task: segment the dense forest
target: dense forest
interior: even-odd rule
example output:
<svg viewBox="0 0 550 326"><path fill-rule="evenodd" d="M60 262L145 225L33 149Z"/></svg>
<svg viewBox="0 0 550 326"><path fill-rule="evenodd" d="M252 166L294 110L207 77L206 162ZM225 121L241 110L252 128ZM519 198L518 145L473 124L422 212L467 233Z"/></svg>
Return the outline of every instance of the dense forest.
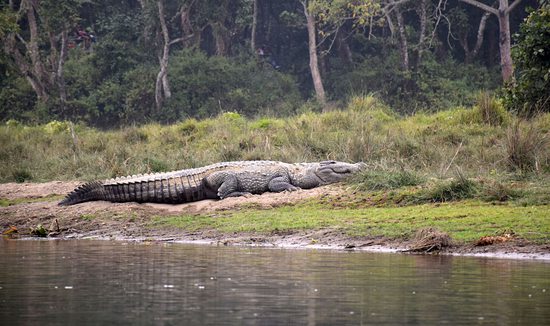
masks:
<svg viewBox="0 0 550 326"><path fill-rule="evenodd" d="M548 5L535 0L363 0L216 0L9 0L0 4L0 36L2 43L0 54L0 121L15 120L30 123L41 123L53 120L70 120L96 126L106 127L154 121L168 123L188 118L201 118L215 116L222 112L235 112L248 116L284 116L307 110L329 110L357 95L371 95L379 98L401 115L473 104L479 91L495 91L517 79L514 59L523 55L518 50L514 55L514 44L521 40L520 27L529 13ZM540 61L548 65L549 50L542 47ZM529 101L513 92L508 92L509 101ZM548 34L548 8L540 23ZM548 90L548 78L542 82L542 91ZM542 42L548 44L547 34L541 33ZM533 56L531 52L526 52L524 62ZM525 88L539 90L523 82Z"/></svg>

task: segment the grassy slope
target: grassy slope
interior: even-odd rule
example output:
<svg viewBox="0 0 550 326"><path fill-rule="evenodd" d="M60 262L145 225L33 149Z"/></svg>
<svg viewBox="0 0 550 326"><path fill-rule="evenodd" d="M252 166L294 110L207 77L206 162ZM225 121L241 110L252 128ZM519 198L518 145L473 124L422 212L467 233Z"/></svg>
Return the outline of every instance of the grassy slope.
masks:
<svg viewBox="0 0 550 326"><path fill-rule="evenodd" d="M351 237L362 236L376 237L381 236L392 238L410 238L418 229L433 227L446 232L457 242L469 242L484 236L513 232L518 236L536 242L550 242L550 218L547 206L534 206L526 207L511 205L495 205L474 200L465 201L440 204L427 204L399 207L377 207L342 209L335 210L329 206L312 203L281 207L267 210L252 209L229 212L215 216L186 216L156 217L154 224L170 225L187 230L194 231L214 229L225 233L244 232L252 232L265 233L323 229L324 228L340 230Z"/></svg>
<svg viewBox="0 0 550 326"><path fill-rule="evenodd" d="M246 159L269 159L293 162L333 159L348 161L365 161L370 171L354 181L355 194L336 200L322 200L268 210L247 209L228 213L218 217L202 216L159 217L156 221L190 229L216 229L226 232L250 231L263 232L325 228L340 229L352 236L408 236L420 227L433 226L450 233L457 241L469 241L478 237L512 230L521 236L534 241L549 242L550 164L550 113L528 122L519 122L502 110L496 99L470 109L462 108L431 114L419 114L403 118L394 116L389 109L372 97L357 97L350 102L345 110L322 113L306 113L285 119L267 118L249 120L230 112L204 121L188 120L169 126L153 124L104 132L77 125L72 133L69 123L55 122L42 126L23 126L12 122L0 127L0 182L18 181L87 180L132 174L155 172L198 166L220 161ZM475 180L465 187L450 184L449 179Z"/></svg>

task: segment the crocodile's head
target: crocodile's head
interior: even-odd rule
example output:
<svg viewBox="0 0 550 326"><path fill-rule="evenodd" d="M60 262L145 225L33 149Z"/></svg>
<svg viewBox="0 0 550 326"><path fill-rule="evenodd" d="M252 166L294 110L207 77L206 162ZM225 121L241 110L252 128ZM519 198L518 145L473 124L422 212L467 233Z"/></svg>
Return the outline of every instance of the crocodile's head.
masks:
<svg viewBox="0 0 550 326"><path fill-rule="evenodd" d="M355 173L366 167L366 164L362 162L353 164L349 163L334 161L324 161L319 163L317 167L314 168L314 172L317 178L321 180L321 184L328 184L338 182L343 180Z"/></svg>

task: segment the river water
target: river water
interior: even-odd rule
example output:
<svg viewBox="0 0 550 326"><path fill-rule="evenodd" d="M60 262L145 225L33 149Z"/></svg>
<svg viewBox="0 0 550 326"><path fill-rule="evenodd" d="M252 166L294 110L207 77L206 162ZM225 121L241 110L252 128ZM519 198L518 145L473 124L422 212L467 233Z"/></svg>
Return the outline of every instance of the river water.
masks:
<svg viewBox="0 0 550 326"><path fill-rule="evenodd" d="M432 256L316 250L293 250L201 245L81 240L47 241L18 241L0 240L0 325L105 325L109 324L144 325L347 325L378 324L419 325L433 324L470 325L474 324L501 325L508 324L547 325L550 320L550 262L443 256Z"/></svg>

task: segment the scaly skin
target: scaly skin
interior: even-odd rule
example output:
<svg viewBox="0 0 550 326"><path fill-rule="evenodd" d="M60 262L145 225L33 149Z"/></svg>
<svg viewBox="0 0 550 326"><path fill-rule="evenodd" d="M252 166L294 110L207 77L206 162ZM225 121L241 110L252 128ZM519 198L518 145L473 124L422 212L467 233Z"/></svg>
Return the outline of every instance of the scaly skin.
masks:
<svg viewBox="0 0 550 326"><path fill-rule="evenodd" d="M330 161L315 163L300 163L294 164L272 161L239 161L219 163L198 168L155 174L131 176L107 180L102 182L95 181L82 185L69 194L59 205L70 205L88 201L103 200L114 202L155 202L176 204L207 199L221 199L249 194L260 194L266 192L272 192L293 191L301 188L308 189L327 184L338 182L365 167L364 163L351 164L342 162Z"/></svg>

